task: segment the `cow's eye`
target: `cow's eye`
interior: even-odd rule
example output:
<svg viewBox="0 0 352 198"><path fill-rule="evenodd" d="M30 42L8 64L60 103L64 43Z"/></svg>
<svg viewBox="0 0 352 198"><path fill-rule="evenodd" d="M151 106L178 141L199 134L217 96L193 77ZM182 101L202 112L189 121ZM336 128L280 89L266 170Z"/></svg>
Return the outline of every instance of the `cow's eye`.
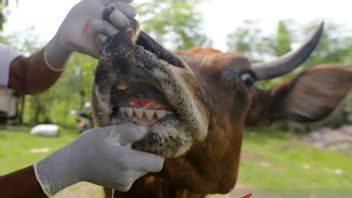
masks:
<svg viewBox="0 0 352 198"><path fill-rule="evenodd" d="M249 70L245 70L247 71L242 71L240 74L240 79L245 85L249 87L253 85L256 80L256 75L253 71Z"/></svg>

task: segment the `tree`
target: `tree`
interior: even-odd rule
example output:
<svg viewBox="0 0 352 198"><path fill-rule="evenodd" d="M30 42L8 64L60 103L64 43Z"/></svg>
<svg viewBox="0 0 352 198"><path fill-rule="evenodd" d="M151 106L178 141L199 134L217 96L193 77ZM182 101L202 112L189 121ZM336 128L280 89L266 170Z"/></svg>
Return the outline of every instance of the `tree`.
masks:
<svg viewBox="0 0 352 198"><path fill-rule="evenodd" d="M36 124L39 120L39 122L43 122L49 120L55 123L59 123L67 126L71 126L75 123L76 113L74 116L70 115L70 111L76 112L81 111L83 106L85 102L90 101L90 90L91 84L93 80L93 69L98 62L94 59L89 57L78 53L74 53L70 59L62 76L56 84L46 92L37 96L32 97L39 97L41 103L44 107L41 109L45 114L45 116L41 116L38 121L33 120Z"/></svg>
<svg viewBox="0 0 352 198"><path fill-rule="evenodd" d="M4 9L8 6L9 0L0 0L0 32L3 31L3 25L6 21L6 17L4 11ZM16 0L16 4L18 4L18 0Z"/></svg>
<svg viewBox="0 0 352 198"><path fill-rule="evenodd" d="M346 31L344 31L342 26L329 22L325 23L324 32L320 42L317 48L312 55L305 64L307 66L319 64L336 63L342 63L349 64L352 59L352 42L349 35L344 37ZM312 32L316 27L320 23L315 21L303 26L303 30L301 34L308 34Z"/></svg>
<svg viewBox="0 0 352 198"><path fill-rule="evenodd" d="M275 49L274 48L275 54L275 56L281 56L285 54L290 51L291 51L292 37L292 35L287 24L288 22L283 21L279 21L278 24L277 31L276 42L274 43Z"/></svg>
<svg viewBox="0 0 352 198"><path fill-rule="evenodd" d="M229 51L235 51L239 52L243 54L247 57L252 60L260 60L262 59L261 54L261 43L258 39L262 39L262 32L258 26L258 22L256 21L244 21L243 24L234 31L227 35L227 44Z"/></svg>
<svg viewBox="0 0 352 198"><path fill-rule="evenodd" d="M4 0L0 0L0 31L4 30L3 29L3 25L5 22L5 17L3 12L4 8L8 5L8 1L6 0L2 1Z"/></svg>
<svg viewBox="0 0 352 198"><path fill-rule="evenodd" d="M69 111L72 110L79 111L85 102L89 101L90 95L90 85L91 87L93 69L96 64L96 60L82 54L74 53L70 59L62 76L54 86L44 93L37 95L26 96L26 101L24 107L23 121L27 123L34 124L48 122L53 122L65 125L73 126L76 116L69 116ZM44 43L40 43L38 37L34 32L33 28L26 29L26 31L9 35L4 35L0 36L0 41L10 46L28 54L31 54L41 49L44 45Z"/></svg>
<svg viewBox="0 0 352 198"><path fill-rule="evenodd" d="M290 23L290 21L279 21L277 27L277 32L272 35L264 35L257 21L244 21L242 25L234 31L229 34L227 38L227 45L230 50L234 50L240 52L246 56L254 62L258 61L262 61L268 57L270 58L280 56L290 51L292 42L292 34L288 26Z"/></svg>
<svg viewBox="0 0 352 198"><path fill-rule="evenodd" d="M0 42L6 44L11 47L23 52L25 52L29 54L37 51L43 44L39 43L38 40L38 36L36 36L33 32L33 28L30 28L20 33L21 32L14 33L10 35L2 34L0 36ZM17 120L20 125L23 121L23 118L26 117L26 114L28 110L28 105L25 101L29 102L34 99L41 100L37 98L26 97L23 95L19 94L18 108L19 108L18 120ZM37 106L38 111L34 113L37 115L37 113L41 107ZM33 101L32 104L39 104L35 102L37 101ZM33 116L36 117L38 116Z"/></svg>
<svg viewBox="0 0 352 198"><path fill-rule="evenodd" d="M200 46L209 45L210 42L203 33L201 26L201 14L194 9L195 5L199 4L199 0L149 0L136 6L140 16L139 20L142 25L142 29L149 34L159 42L169 48L177 49L181 50L188 49L195 46Z"/></svg>

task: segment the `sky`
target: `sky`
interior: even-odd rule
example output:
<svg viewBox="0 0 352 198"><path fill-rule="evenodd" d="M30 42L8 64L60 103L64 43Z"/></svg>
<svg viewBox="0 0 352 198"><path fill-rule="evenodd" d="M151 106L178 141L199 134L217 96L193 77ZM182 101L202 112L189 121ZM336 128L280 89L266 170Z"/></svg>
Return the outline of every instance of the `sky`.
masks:
<svg viewBox="0 0 352 198"><path fill-rule="evenodd" d="M227 34L234 30L246 20L253 20L257 21L260 28L266 33L275 32L278 20L291 19L298 24L305 24L314 20L320 19L326 21L330 21L342 25L344 29L352 33L352 0L204 0L202 4L197 9L203 13L205 34L213 40L214 47L221 50L226 50L226 38ZM34 27L35 34L38 34L42 42L47 42L55 33L57 29L70 9L79 0L18 0L19 4L16 7L15 0L10 0L10 5L8 21L5 27L5 32L10 33L15 31L20 32L30 27ZM138 0L133 1L138 3Z"/></svg>

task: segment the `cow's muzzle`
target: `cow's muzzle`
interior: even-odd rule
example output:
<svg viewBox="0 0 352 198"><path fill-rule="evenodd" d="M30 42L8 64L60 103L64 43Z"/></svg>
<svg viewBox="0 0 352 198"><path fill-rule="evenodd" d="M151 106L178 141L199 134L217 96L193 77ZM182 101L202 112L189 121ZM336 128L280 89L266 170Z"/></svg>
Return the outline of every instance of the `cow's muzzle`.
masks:
<svg viewBox="0 0 352 198"><path fill-rule="evenodd" d="M137 44L138 31L130 29L120 32L106 41L95 72L95 76L92 88L92 95L93 113L96 121L99 126L104 126L129 122L149 126L149 131L146 137L140 141L134 143L132 147L143 151L152 152L167 157L176 157L184 153L190 148L194 141L201 141L205 139L207 135L209 120L208 110L194 74L188 66L181 61L182 67L177 67L162 59L156 54L149 51Z"/></svg>

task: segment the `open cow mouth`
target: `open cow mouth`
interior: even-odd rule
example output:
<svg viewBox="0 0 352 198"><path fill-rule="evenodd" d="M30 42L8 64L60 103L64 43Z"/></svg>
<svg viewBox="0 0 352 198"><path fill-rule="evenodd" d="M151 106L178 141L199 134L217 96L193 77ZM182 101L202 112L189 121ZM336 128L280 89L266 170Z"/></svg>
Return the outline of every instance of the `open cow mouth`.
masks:
<svg viewBox="0 0 352 198"><path fill-rule="evenodd" d="M140 125L144 125L150 127L157 122L163 119L179 119L176 112L172 108L168 103L164 94L154 87L154 86L142 81L130 82L118 80L115 86L112 87L111 94L111 100L110 102L112 105L111 124L119 124L127 122L132 122Z"/></svg>
<svg viewBox="0 0 352 198"><path fill-rule="evenodd" d="M92 88L92 95L93 113L96 121L99 126L104 126L128 122L132 122L136 124L148 126L149 130L145 138L133 144L132 147L143 151L152 152L167 157L176 157L184 153L190 148L194 141L200 141L204 140L207 134L208 124L208 111L203 97L200 88L192 71L186 64L177 67L168 61L163 59L164 54L171 56L168 52L159 52L158 49L149 51L137 43L138 31L129 29L122 31L108 39L105 43L95 72L95 76Z"/></svg>

